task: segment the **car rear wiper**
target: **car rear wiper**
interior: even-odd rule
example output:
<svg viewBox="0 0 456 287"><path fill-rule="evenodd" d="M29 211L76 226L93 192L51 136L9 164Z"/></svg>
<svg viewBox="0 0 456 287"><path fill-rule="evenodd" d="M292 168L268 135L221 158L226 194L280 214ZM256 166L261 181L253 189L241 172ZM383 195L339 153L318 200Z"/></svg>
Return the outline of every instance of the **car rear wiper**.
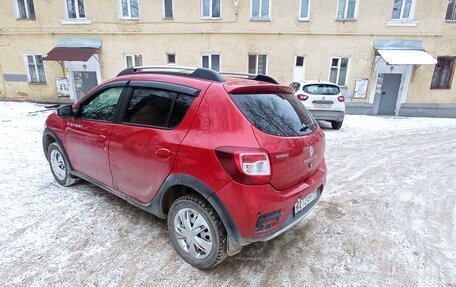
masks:
<svg viewBox="0 0 456 287"><path fill-rule="evenodd" d="M310 127L315 126L315 123L312 123L308 125L303 125L303 126L300 130L300 132L304 132L308 129L310 129Z"/></svg>

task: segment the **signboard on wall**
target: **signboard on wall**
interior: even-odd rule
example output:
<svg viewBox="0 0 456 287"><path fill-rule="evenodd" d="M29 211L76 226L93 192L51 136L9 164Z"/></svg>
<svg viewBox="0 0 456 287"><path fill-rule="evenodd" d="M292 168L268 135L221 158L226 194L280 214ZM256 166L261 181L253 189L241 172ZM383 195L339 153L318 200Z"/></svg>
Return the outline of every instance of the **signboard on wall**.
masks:
<svg viewBox="0 0 456 287"><path fill-rule="evenodd" d="M353 95L353 98L361 99L365 99L367 97L368 83L369 83L368 78L359 78L355 80L355 87Z"/></svg>
<svg viewBox="0 0 456 287"><path fill-rule="evenodd" d="M63 78L59 77L61 78L56 78L56 87L57 93L59 97L69 97L70 95L70 86L69 81L67 78Z"/></svg>

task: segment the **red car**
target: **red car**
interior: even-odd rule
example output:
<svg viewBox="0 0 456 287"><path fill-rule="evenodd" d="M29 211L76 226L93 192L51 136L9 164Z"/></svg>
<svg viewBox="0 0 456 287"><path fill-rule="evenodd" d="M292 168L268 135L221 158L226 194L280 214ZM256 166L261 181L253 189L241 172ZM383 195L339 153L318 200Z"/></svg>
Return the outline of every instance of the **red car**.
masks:
<svg viewBox="0 0 456 287"><path fill-rule="evenodd" d="M137 67L124 70L117 77L98 86L74 105L62 107L48 117L43 137L43 148L56 181L63 186L68 186L80 179L88 181L163 219L167 218L170 237L175 249L182 258L193 266L203 269L211 268L229 256L240 252L243 246L258 241L268 241L289 229L304 218L320 198L326 179L326 169L324 157L325 143L324 134L308 111L295 97L290 87L279 85L271 77L234 74L229 76L201 68L191 70L176 67L172 70L161 70L156 67Z"/></svg>

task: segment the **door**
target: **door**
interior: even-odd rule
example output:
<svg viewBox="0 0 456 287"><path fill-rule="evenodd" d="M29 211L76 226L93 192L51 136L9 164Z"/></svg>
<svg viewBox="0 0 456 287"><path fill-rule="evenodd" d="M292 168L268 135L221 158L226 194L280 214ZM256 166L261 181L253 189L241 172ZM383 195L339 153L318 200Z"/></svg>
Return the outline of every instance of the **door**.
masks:
<svg viewBox="0 0 456 287"><path fill-rule="evenodd" d="M272 170L271 185L278 190L284 190L303 181L317 171L324 159L324 134L320 130L316 132L317 124L309 112L299 101L293 94L281 93L273 91L259 94L252 94L230 95L245 117L253 124L252 129L260 147L269 152L270 165Z"/></svg>
<svg viewBox="0 0 456 287"><path fill-rule="evenodd" d="M115 188L142 203L150 202L171 171L179 145L184 138L189 126L179 125L193 101L194 97L189 95L150 87L133 87L122 123L114 127L109 145L109 159ZM129 85L134 86L134 81Z"/></svg>
<svg viewBox="0 0 456 287"><path fill-rule="evenodd" d="M381 93L378 112L379 115L395 115L395 113L401 81L402 74L384 74L383 77L382 93Z"/></svg>
<svg viewBox="0 0 456 287"><path fill-rule="evenodd" d="M122 87L111 87L100 92L91 97L79 106L77 116L73 119L68 121L64 138L66 150L73 168L73 169L86 175L105 185L112 187L112 176L110 170L108 158L108 145L113 126L113 121L115 112L118 107L118 102L123 89Z"/></svg>
<svg viewBox="0 0 456 287"><path fill-rule="evenodd" d="M86 72L88 71L75 71L74 73L75 91L76 89L77 100L81 99L84 96L91 90L98 85L97 74L96 72L92 71Z"/></svg>

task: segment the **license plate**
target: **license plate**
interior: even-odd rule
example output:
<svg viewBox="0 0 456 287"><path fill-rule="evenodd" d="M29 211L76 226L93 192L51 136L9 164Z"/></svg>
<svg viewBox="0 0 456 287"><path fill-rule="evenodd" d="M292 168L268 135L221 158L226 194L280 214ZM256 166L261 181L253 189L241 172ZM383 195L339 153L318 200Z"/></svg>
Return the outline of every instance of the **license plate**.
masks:
<svg viewBox="0 0 456 287"><path fill-rule="evenodd" d="M317 191L313 191L305 197L303 198L298 198L297 202L295 203L293 212L294 216L304 209L309 204L314 200L316 199L318 195Z"/></svg>
<svg viewBox="0 0 456 287"><path fill-rule="evenodd" d="M324 108L326 109L331 108L331 104L315 103L314 102L314 107L317 108Z"/></svg>

